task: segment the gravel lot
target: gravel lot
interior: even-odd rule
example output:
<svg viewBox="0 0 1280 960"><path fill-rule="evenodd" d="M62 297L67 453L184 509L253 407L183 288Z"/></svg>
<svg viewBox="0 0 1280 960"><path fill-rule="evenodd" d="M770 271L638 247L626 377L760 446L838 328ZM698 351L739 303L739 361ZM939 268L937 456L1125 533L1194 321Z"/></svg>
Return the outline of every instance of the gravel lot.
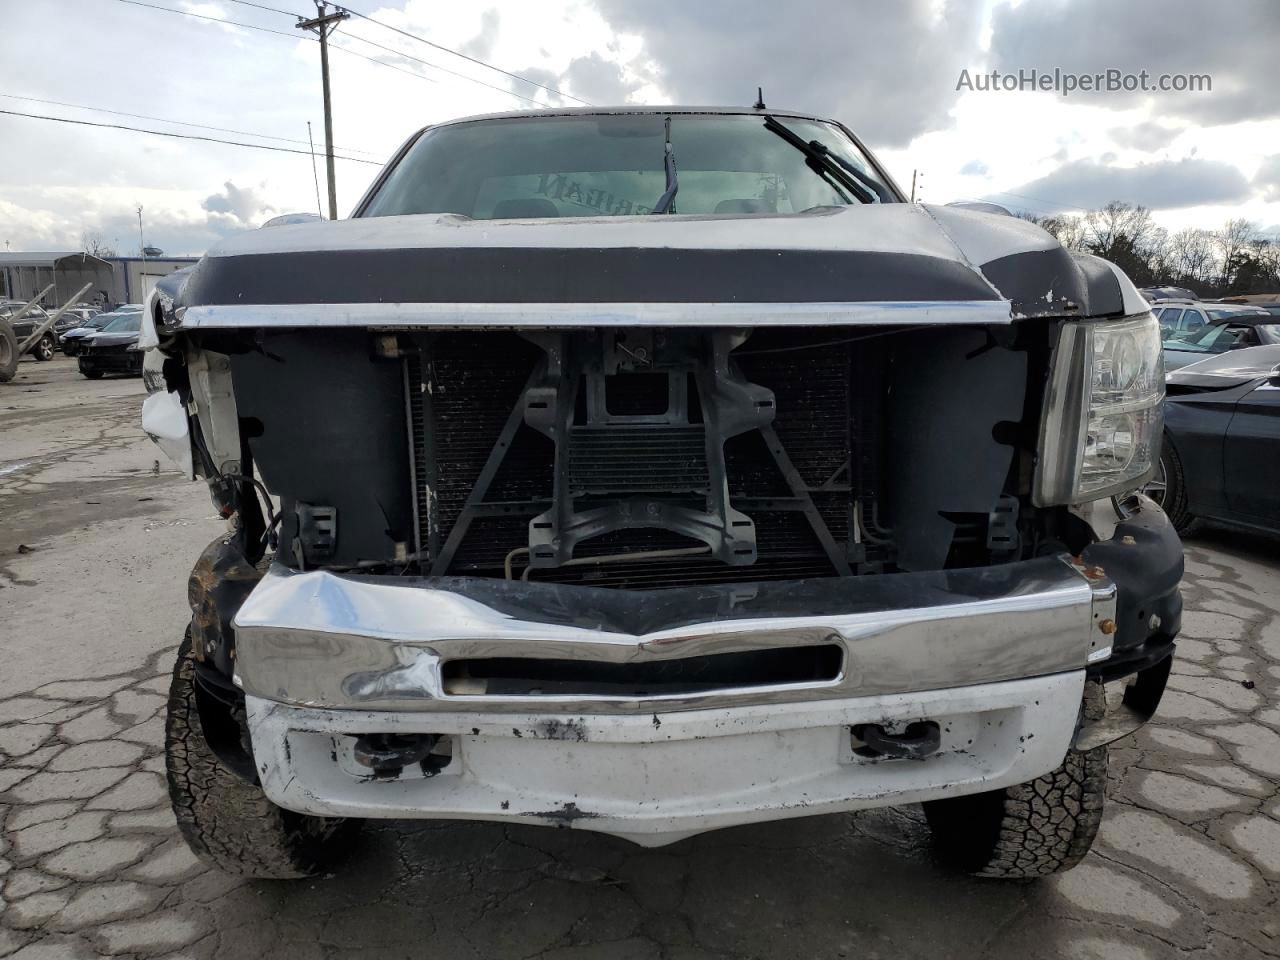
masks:
<svg viewBox="0 0 1280 960"><path fill-rule="evenodd" d="M48 364L25 361L14 383L0 385L0 878L0 957L78 958L103 955L259 958L643 958L1124 958L1280 956L1280 575L1276 542L1219 531L1188 542L1187 613L1171 686L1156 722L1113 749L1109 811L1096 850L1081 867L1039 884L980 882L947 874L932 863L919 809L818 817L716 832L653 851L582 832L482 824L385 823L372 825L354 862L336 878L302 883L245 882L201 866L179 841L164 790L162 748L164 691L186 619L185 578L200 549L221 531L202 485L183 482L139 430L140 380L86 381L61 357Z"/></svg>

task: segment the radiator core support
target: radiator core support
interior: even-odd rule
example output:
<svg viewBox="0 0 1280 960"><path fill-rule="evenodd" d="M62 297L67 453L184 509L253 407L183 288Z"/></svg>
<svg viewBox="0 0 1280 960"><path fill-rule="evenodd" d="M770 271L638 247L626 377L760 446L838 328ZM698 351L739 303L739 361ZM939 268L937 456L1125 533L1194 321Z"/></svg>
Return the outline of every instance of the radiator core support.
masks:
<svg viewBox="0 0 1280 960"><path fill-rule="evenodd" d="M750 517L730 505L723 446L728 438L771 424L776 408L772 391L743 379L728 355L747 335L731 332L634 331L606 329L583 337L560 332L531 336L547 353L542 375L524 395L524 422L556 443L553 505L529 523L529 562L532 567L559 567L570 561L579 542L622 529L660 528L705 544L716 559L733 566L749 565L756 560L755 524ZM653 376L666 400L642 407L646 412L619 412L609 402L618 378Z"/></svg>
<svg viewBox="0 0 1280 960"><path fill-rule="evenodd" d="M877 425L862 416L862 398L852 391L851 352L787 330L742 332L715 328L623 329L606 327L559 331L434 332L401 336L422 570L434 576L481 576L650 589L692 583L736 582L850 575L853 556L851 430L858 423L860 480L874 467Z"/></svg>

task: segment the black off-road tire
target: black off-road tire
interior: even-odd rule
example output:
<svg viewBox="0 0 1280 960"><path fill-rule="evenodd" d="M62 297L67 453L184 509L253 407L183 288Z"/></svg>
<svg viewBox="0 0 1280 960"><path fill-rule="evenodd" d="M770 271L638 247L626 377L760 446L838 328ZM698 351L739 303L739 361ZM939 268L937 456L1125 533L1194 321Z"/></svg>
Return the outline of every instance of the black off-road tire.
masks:
<svg viewBox="0 0 1280 960"><path fill-rule="evenodd" d="M981 877L1012 879L1038 878L1073 868L1087 855L1100 826L1105 798L1108 749L1105 745L1086 752L1069 751L1058 769L1026 783L968 796L924 802L923 806L939 858L947 865ZM1090 684L1085 709L1100 710L1102 692L1100 684Z"/></svg>
<svg viewBox="0 0 1280 960"><path fill-rule="evenodd" d="M19 360L17 339L12 327L7 320L0 319L0 383L11 381L16 374Z"/></svg>
<svg viewBox="0 0 1280 960"><path fill-rule="evenodd" d="M247 782L219 760L205 740L196 699L194 663L189 632L178 652L169 695L166 728L166 766L171 803L183 838L196 855L228 873L260 879L287 879L310 877L322 872L348 852L360 821L309 816L286 810L271 803L258 785Z"/></svg>
<svg viewBox="0 0 1280 960"><path fill-rule="evenodd" d="M1179 534L1192 534L1198 525L1198 519L1189 510L1184 469L1176 450L1166 437L1163 444L1161 456L1164 466L1166 478L1166 491L1162 503L1162 508Z"/></svg>

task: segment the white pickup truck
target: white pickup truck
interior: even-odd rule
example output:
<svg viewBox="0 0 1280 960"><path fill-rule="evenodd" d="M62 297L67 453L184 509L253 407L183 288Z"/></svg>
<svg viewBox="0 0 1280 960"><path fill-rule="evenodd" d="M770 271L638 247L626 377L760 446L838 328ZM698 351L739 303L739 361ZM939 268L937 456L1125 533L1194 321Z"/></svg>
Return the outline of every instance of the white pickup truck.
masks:
<svg viewBox="0 0 1280 960"><path fill-rule="evenodd" d="M872 156L840 123L788 111L662 107L520 113L464 119L420 130L401 148L348 220L274 226L228 240L149 304L146 428L209 489L231 528L198 559L189 584L193 618L175 670L168 725L168 777L179 824L193 850L227 870L263 877L305 876L334 861L364 818L446 818L521 822L604 832L653 846L734 824L922 802L942 856L980 875L1027 878L1070 867L1087 852L1101 817L1108 743L1146 722L1161 698L1180 621L1181 544L1159 507L1140 497L1117 525L1108 498L1142 485L1159 456L1163 378L1157 322L1127 278L1105 261L1068 252L1036 225L985 210L910 204Z"/></svg>

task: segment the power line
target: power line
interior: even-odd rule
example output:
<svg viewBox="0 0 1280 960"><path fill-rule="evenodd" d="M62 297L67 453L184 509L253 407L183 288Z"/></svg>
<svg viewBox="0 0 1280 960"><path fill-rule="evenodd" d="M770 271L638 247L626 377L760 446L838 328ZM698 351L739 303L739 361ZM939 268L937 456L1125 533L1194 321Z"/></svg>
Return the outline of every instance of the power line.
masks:
<svg viewBox="0 0 1280 960"><path fill-rule="evenodd" d="M416 62L454 77L471 82L535 105L541 105L536 99L522 95L512 90L487 83L474 77L451 70L436 63L421 58L389 46L352 33L348 31L343 35L350 39L365 43L376 48L392 54L396 56ZM304 19L301 15L277 8L253 2L250 0L232 0L232 2L238 3L243 5L300 19ZM380 26L387 26L361 14L339 7L338 9L344 10L353 15L361 17ZM343 49L350 53L356 53L346 48L340 47L334 44L334 49ZM387 66L394 66L377 60L373 58L366 58ZM409 71L402 71L414 76L422 76L419 74L413 73ZM474 59L462 54L457 54L467 59ZM441 48L449 52L454 52L446 48ZM250 26L252 25L237 24L243 26ZM388 26L388 29L397 29ZM556 91L551 91L563 96ZM544 88L550 91L552 88ZM533 83L533 81L524 81L526 82ZM424 77L422 79L432 79ZM358 57L363 55L356 54ZM482 61L474 61L479 63ZM405 34L409 36L413 35Z"/></svg>
<svg viewBox="0 0 1280 960"><path fill-rule="evenodd" d="M205 15L144 2L140 0L116 0L119 2L145 8L242 28L259 31L295 40L300 40L318 43L318 39L299 35L253 24ZM337 44L331 44L332 48L377 65L395 70L425 82L436 82L433 78L427 77L415 71L408 70L365 55Z"/></svg>
<svg viewBox="0 0 1280 960"><path fill-rule="evenodd" d="M448 53L483 67L500 73L512 79L533 85L565 99L573 100L587 106L592 106L589 102L578 97L567 94L552 87L537 82L456 50L431 41L402 29L372 18L355 10L335 4L340 9L352 15L444 52Z"/></svg>
<svg viewBox="0 0 1280 960"><path fill-rule="evenodd" d="M0 97L49 105L55 105L69 108L185 126L202 129L248 136L288 143L307 145L307 141L264 134L159 117L144 115L68 102L4 93L0 93ZM377 156L373 152L356 148L342 147L342 149L355 153L363 153L370 156Z"/></svg>
<svg viewBox="0 0 1280 960"><path fill-rule="evenodd" d="M310 38L301 38L296 34L274 29L268 27L220 18L198 13L166 7L137 0L116 0L118 2L159 11L168 12L202 20L270 33L294 39L312 39Z"/></svg>
<svg viewBox="0 0 1280 960"><path fill-rule="evenodd" d="M309 151L284 147L228 140L205 136L147 129L119 124L105 123L36 114L0 109L0 115L15 116L98 128L122 130L172 138L217 143L255 149L308 156L313 154ZM336 155L336 159L381 166L381 161Z"/></svg>
<svg viewBox="0 0 1280 960"><path fill-rule="evenodd" d="M1064 201L1057 201L1046 198L1020 194L1009 191L996 191L988 191L988 192L1017 197L1024 200L1035 201L1033 205L1037 205L1060 213L1069 210L1090 210L1089 204L1075 204Z"/></svg>
<svg viewBox="0 0 1280 960"><path fill-rule="evenodd" d="M288 16L296 17L299 19L305 19L302 15L288 11L254 2L250 0L232 0L230 1L238 4Z"/></svg>
<svg viewBox="0 0 1280 960"><path fill-rule="evenodd" d="M541 105L536 99L527 97L512 90L494 85L478 79L446 68L434 63L385 45L373 41L361 36L347 32L343 34L346 38L366 43L399 57L415 61L455 77L466 80L535 105Z"/></svg>

